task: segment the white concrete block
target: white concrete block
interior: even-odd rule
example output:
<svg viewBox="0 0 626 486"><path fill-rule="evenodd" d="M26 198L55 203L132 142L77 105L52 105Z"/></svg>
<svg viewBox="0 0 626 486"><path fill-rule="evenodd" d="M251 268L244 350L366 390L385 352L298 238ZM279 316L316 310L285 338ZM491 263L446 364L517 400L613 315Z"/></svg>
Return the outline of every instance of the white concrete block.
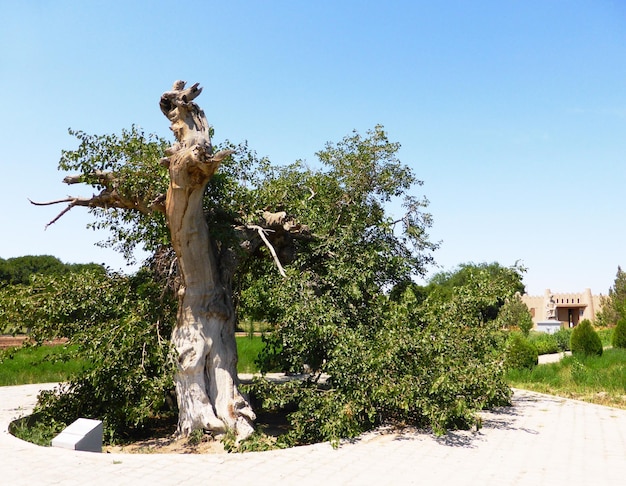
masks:
<svg viewBox="0 0 626 486"><path fill-rule="evenodd" d="M52 440L52 446L57 447L81 451L98 452L102 452L103 431L102 422L98 420L79 418L64 430Z"/></svg>

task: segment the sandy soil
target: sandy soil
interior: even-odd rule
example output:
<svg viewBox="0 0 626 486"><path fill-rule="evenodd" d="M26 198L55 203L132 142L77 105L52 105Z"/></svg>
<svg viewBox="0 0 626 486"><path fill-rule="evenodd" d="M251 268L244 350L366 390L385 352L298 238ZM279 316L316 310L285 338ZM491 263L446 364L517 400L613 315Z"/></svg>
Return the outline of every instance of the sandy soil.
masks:
<svg viewBox="0 0 626 486"><path fill-rule="evenodd" d="M206 434L198 444L193 444L187 439L180 439L176 440L172 437L158 438L154 438L135 442L131 444L120 446L105 446L102 452L109 453L137 453L141 454L154 453L194 454L217 454L226 452L221 442L207 435Z"/></svg>

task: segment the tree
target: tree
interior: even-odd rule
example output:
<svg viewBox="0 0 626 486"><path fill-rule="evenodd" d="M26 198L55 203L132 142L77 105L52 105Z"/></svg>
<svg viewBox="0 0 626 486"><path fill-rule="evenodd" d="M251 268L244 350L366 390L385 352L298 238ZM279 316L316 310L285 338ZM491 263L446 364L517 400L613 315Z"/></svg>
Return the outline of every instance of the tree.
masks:
<svg viewBox="0 0 626 486"><path fill-rule="evenodd" d="M596 317L597 324L602 326L615 325L621 319L626 318L626 274L619 265L613 287L609 291L608 296L601 299L601 308Z"/></svg>
<svg viewBox="0 0 626 486"><path fill-rule="evenodd" d="M516 293L512 298L508 299L502 307L501 307L497 318L502 328L507 329L518 327L526 337L528 335L533 326L532 317L528 308L521 298L520 294Z"/></svg>
<svg viewBox="0 0 626 486"><path fill-rule="evenodd" d="M97 218L93 226L110 229L112 237L103 244L115 246L129 258L138 243L155 253L155 262L178 296L178 312L171 339L177 355L177 371L174 378L179 412L178 433L186 436L199 427L217 433L229 431L242 440L251 433L254 413L238 387L234 333L237 302L245 311L280 319L267 356L274 356L293 370L304 364L320 371L336 347L334 316L354 330L383 311L376 308L385 289L421 271L431 258L426 252L436 247L428 241L426 231L431 217L420 210L427 202L405 194L417 182L410 170L394 158L399 145L390 143L380 126L363 138L357 134L317 154L329 171L311 171L299 163L277 169L258 159L243 146L215 150L211 142L211 130L201 109L192 101L202 92L197 84L187 89L181 81L161 97L161 109L170 121L177 142L167 149L164 140L145 135L135 128L121 134L97 137L71 131L81 141L78 150L64 152L59 167L80 172L64 179L67 184L87 183L101 191L91 198L68 198L41 204L69 203L51 224L73 207L87 207ZM384 204L394 198L402 198L407 213L396 221L385 215ZM310 328L296 339L283 330L302 323L311 318ZM254 289L265 286L274 290L265 293L264 301L254 302ZM220 164L228 166L226 171L216 172Z"/></svg>
<svg viewBox="0 0 626 486"><path fill-rule="evenodd" d="M612 341L611 341L614 348L626 348L626 319L622 318L617 323L615 328L613 332Z"/></svg>
<svg viewBox="0 0 626 486"><path fill-rule="evenodd" d="M454 288L470 287L486 279L496 284L492 287L495 291L481 309L481 319L492 320L496 319L501 308L508 298L512 297L516 292L523 293L525 288L522 282L522 275L526 268L516 264L510 267L504 267L495 261L491 263L469 263L461 264L455 270L438 273L432 276L426 288L426 292L434 299L448 300L454 293Z"/></svg>
<svg viewBox="0 0 626 486"><path fill-rule="evenodd" d="M36 274L55 275L60 275L89 268L95 270L105 271L102 267L96 264L66 264L62 262L56 257L48 255L29 255L20 257L10 258L5 260L0 258L0 284L12 285L23 284L28 284L31 276Z"/></svg>
<svg viewBox="0 0 626 486"><path fill-rule="evenodd" d="M588 319L583 319L573 330L570 339L570 346L572 353L577 354L578 353L589 356L594 355L601 356L603 353L603 348L601 340L599 336Z"/></svg>

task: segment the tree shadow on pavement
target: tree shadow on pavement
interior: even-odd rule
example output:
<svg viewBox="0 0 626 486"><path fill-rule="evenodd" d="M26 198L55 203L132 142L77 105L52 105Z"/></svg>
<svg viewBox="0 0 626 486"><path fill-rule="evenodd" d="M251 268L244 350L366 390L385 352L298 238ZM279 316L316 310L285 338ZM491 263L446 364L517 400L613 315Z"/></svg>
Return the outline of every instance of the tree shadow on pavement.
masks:
<svg viewBox="0 0 626 486"><path fill-rule="evenodd" d="M410 432L405 431L398 436L395 440L412 440L419 437L425 438L429 437L441 445L448 447L473 448L477 447L480 442L487 440L487 434L489 430L510 430L523 432L534 435L540 432L521 426L519 418L523 416L525 407L538 401L536 397L524 395L520 396L518 394L513 401L513 405L505 407L499 407L483 411L480 415L482 423L480 429L473 428L470 430L451 430L442 436L436 436L432 430L427 430L423 429Z"/></svg>

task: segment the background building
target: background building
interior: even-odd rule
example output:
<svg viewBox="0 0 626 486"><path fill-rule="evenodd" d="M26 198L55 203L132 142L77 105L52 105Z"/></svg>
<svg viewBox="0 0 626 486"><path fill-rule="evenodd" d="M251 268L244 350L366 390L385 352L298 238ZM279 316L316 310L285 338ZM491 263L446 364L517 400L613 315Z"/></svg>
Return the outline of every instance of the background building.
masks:
<svg viewBox="0 0 626 486"><path fill-rule="evenodd" d="M601 305L601 295L592 295L591 290L588 288L581 293L552 293L550 289L546 289L543 296L535 296L523 295L522 300L529 309L536 329L537 323L554 319L561 322L562 327L575 327L582 319L587 319L593 322L597 313L600 309Z"/></svg>

